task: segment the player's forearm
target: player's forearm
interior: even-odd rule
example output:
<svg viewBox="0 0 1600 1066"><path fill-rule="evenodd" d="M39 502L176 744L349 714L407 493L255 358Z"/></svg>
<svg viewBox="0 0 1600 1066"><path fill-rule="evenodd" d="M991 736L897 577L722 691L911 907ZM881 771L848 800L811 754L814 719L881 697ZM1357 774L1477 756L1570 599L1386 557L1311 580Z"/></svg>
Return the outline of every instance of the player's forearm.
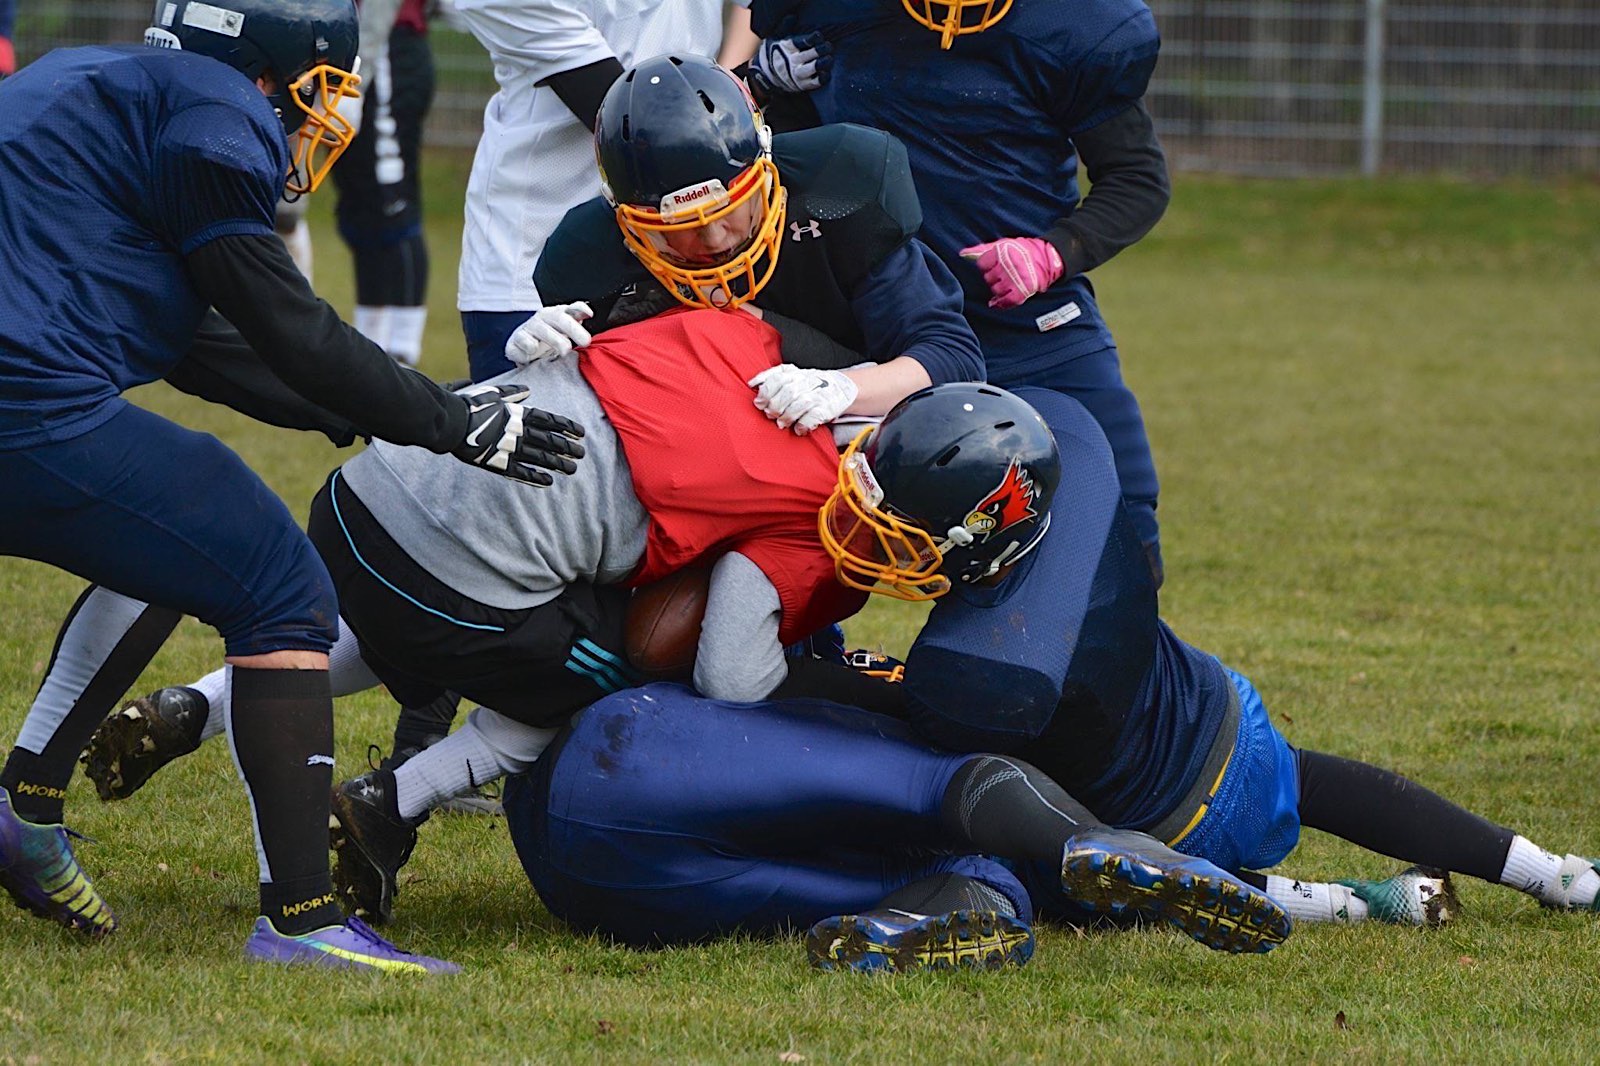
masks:
<svg viewBox="0 0 1600 1066"><path fill-rule="evenodd" d="M740 553L730 552L719 559L712 573L693 673L694 687L709 698L748 702L765 699L785 677L787 669L779 640L782 607L778 591L755 563Z"/></svg>
<svg viewBox="0 0 1600 1066"><path fill-rule="evenodd" d="M190 276L198 292L230 321L276 376L299 395L362 427L363 432L395 443L419 445L441 453L460 445L468 424L467 403L416 372L399 366L374 344L345 323L330 306L315 295L276 236L224 236L199 247L186 258Z"/></svg>
<svg viewBox="0 0 1600 1066"><path fill-rule="evenodd" d="M856 399L844 412L849 415L881 416L885 414L899 401L914 392L933 384L931 376L922 364L910 356L900 356L886 363L845 371L846 375L854 381L858 390Z"/></svg>
<svg viewBox="0 0 1600 1066"><path fill-rule="evenodd" d="M1141 101L1093 129L1075 137L1074 142L1092 183L1088 194L1072 214L1062 219L1044 235L1061 257L1064 275L1068 277L1094 269L1146 235L1162 217L1170 200L1170 184L1165 157L1148 112Z"/></svg>

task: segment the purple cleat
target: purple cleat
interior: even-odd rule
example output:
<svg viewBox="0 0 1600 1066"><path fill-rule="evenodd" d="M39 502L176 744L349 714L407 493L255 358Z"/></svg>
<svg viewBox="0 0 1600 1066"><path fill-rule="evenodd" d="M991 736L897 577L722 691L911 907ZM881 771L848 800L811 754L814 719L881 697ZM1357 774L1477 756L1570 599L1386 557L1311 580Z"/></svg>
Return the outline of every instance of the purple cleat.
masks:
<svg viewBox="0 0 1600 1066"><path fill-rule="evenodd" d="M69 831L60 825L36 825L17 816L8 791L0 787L0 884L22 909L98 938L115 931L117 921L79 866L69 843Z"/></svg>
<svg viewBox="0 0 1600 1066"><path fill-rule="evenodd" d="M381 971L389 973L452 974L460 972L460 966L444 960L403 952L375 932L358 918L351 917L342 925L329 926L298 936L287 936L276 931L265 916L258 919L245 947L246 956L253 959L284 964Z"/></svg>

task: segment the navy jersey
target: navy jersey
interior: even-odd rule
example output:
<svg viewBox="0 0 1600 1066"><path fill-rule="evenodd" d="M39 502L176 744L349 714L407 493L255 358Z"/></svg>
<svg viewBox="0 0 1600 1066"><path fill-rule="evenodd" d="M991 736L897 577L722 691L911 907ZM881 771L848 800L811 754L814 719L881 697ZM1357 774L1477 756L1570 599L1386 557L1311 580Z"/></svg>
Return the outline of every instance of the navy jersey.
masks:
<svg viewBox="0 0 1600 1066"><path fill-rule="evenodd" d="M896 0L755 0L753 21L769 28L780 17L793 14L800 30L826 26L833 41L835 61L828 84L810 94L823 122L860 122L890 131L906 143L925 217L919 236L954 270L966 292L966 310L984 350L990 381L1007 386L1024 383L1032 372L1071 356L1113 346L1086 278L1065 278L1017 309L988 308L990 292L976 267L958 258L961 248L1007 236L1041 236L1078 204L1077 157L1070 139L1131 106L1143 95L1157 60L1160 36L1144 0L1017 0L996 27L956 38L948 51L939 50L939 35L915 23Z"/></svg>
<svg viewBox="0 0 1600 1066"><path fill-rule="evenodd" d="M904 147L891 135L857 126L839 125L779 135L773 140L773 158L789 196L784 236L776 267L754 304L810 325L874 362L908 354L924 365L934 383L983 379L983 362L972 329L963 319L961 288L947 267L914 237L922 218ZM604 328L680 305L626 248L612 208L599 196L570 210L546 243L535 270L535 284L546 305L587 300Z"/></svg>
<svg viewBox="0 0 1600 1066"><path fill-rule="evenodd" d="M1154 824L1180 802L1201 771L1227 710L1229 683L1217 659L1182 642L1159 620L1156 591L1138 538L1126 515L1109 446L1095 419L1076 400L1041 389L1020 389L1053 429L1060 450L1063 476L1054 498L1050 529L1037 548L993 587L958 586L937 601L907 657L906 693L913 722L930 740L958 750L1005 750L1037 764L1106 822L1139 829Z"/></svg>
<svg viewBox="0 0 1600 1066"><path fill-rule="evenodd" d="M163 376L186 352L206 308L185 273L184 256L213 239L230 235L268 235L290 161L284 127L258 88L242 74L206 56L134 45L56 50L0 84L0 283L0 450L71 438L93 429L120 410L119 393Z"/></svg>

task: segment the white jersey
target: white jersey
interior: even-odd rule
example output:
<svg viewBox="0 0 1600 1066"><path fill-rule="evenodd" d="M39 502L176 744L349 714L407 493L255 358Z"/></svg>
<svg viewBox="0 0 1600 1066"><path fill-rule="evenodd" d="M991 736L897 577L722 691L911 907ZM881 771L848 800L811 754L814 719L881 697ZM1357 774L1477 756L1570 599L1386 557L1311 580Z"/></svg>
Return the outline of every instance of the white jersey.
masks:
<svg viewBox="0 0 1600 1066"><path fill-rule="evenodd" d="M615 56L626 69L644 58L675 51L715 58L723 33L724 0L456 0L456 12L491 55L499 90L486 104L483 132L470 173L459 275L458 308L463 311L533 311L542 306L532 279L534 266L546 240L568 209L600 193L591 130L584 127L543 79Z"/></svg>

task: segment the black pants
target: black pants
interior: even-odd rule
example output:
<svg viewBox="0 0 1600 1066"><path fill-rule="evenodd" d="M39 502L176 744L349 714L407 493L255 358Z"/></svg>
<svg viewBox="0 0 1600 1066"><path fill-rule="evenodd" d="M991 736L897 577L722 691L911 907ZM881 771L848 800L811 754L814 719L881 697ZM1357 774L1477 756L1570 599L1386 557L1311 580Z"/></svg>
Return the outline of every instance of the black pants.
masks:
<svg viewBox="0 0 1600 1066"><path fill-rule="evenodd" d="M360 643L363 658L404 707L421 706L451 691L526 724L542 727L559 726L578 710L602 696L640 682L623 660L623 627L629 595L626 587L575 582L555 599L532 609L506 610L479 603L446 586L399 548L335 472L312 503L308 532L334 579L342 616Z"/></svg>

